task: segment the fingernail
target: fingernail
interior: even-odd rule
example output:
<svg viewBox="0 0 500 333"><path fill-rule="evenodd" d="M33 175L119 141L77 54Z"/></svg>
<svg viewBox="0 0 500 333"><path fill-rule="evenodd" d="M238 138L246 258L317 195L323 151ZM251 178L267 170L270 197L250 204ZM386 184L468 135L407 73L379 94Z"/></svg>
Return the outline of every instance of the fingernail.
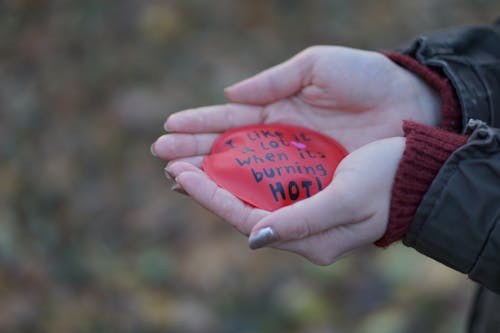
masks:
<svg viewBox="0 0 500 333"><path fill-rule="evenodd" d="M170 132L170 128L169 123L170 123L172 118L173 118L174 114L170 114L165 121L163 125L164 128L167 133Z"/></svg>
<svg viewBox="0 0 500 333"><path fill-rule="evenodd" d="M267 227L262 229L261 229L251 234L249 238L249 245L250 249L257 249L263 247L272 243L278 240L278 238L276 233L271 227Z"/></svg>
<svg viewBox="0 0 500 333"><path fill-rule="evenodd" d="M225 88L224 89L223 91L225 96L228 96L228 94L232 88L233 88L235 84L234 84L232 85L231 85Z"/></svg>
<svg viewBox="0 0 500 333"><path fill-rule="evenodd" d="M175 113L171 115L170 115L164 124L164 128L167 133L175 132L176 130L177 129L182 128L186 125L187 125L185 120L183 120L183 117L178 117Z"/></svg>
<svg viewBox="0 0 500 333"><path fill-rule="evenodd" d="M164 173L166 178L169 180L173 180L175 178L169 170L168 168L168 164L164 169Z"/></svg>
<svg viewBox="0 0 500 333"><path fill-rule="evenodd" d="M157 157L158 157L158 156L155 151L154 147L154 143L152 143L150 147L150 149L152 156Z"/></svg>
<svg viewBox="0 0 500 333"><path fill-rule="evenodd" d="M175 182L175 178L169 171L166 166L166 168L164 168L164 173L165 177L167 180L167 182L171 188L172 189L177 183Z"/></svg>
<svg viewBox="0 0 500 333"><path fill-rule="evenodd" d="M175 183L172 187L171 185L171 190L176 192L180 194L187 195L189 194L182 188L182 186L177 183Z"/></svg>

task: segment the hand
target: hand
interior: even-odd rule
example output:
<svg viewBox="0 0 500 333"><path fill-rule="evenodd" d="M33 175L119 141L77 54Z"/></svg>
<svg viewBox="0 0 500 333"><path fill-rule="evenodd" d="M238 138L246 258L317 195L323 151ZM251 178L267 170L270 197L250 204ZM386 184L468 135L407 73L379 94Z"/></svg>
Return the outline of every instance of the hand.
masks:
<svg viewBox="0 0 500 333"><path fill-rule="evenodd" d="M402 120L406 119L434 126L440 123L439 97L420 79L380 54L346 48L321 46L309 48L286 62L225 89L231 103L182 111L169 117L165 125L166 130L173 132L159 138L152 146L153 152L161 158L173 160L167 168L177 182L192 198L230 223L247 236L252 234L252 248L274 240L273 246L299 253L320 265L329 263L342 254L362 244L373 242L382 236L386 227L392 183L404 144L403 137L380 141L354 151L362 146L375 140L402 135ZM332 184L313 197L271 213L250 207L208 179L201 169L201 162L219 133L231 128L250 124L279 122L308 127L333 137L353 153L340 165ZM378 159L379 154L386 158Z"/></svg>
<svg viewBox="0 0 500 333"><path fill-rule="evenodd" d="M373 142L353 152L345 158L337 168L333 181L324 190L309 198L271 213L248 206L225 190L220 188L214 183L195 165L181 161L174 162L169 165L168 170L182 188L193 198L204 206L230 223L243 233L250 236L250 247L255 248L267 245L300 254L314 263L322 265L330 264L346 253L365 244L371 244L384 234L387 226L392 187L398 164L405 147L405 138L397 137Z"/></svg>
<svg viewBox="0 0 500 333"><path fill-rule="evenodd" d="M351 152L369 142L379 139L402 135L402 119L410 120L433 126L440 124L439 96L415 75L399 66L380 53L333 46L316 46L307 49L285 62L226 89L226 94L231 103L182 111L171 115L165 125L166 130L174 133L162 136L153 144L152 149L157 156L169 160L203 155L207 154L219 133L230 128L249 124L278 122L307 127L333 137Z"/></svg>

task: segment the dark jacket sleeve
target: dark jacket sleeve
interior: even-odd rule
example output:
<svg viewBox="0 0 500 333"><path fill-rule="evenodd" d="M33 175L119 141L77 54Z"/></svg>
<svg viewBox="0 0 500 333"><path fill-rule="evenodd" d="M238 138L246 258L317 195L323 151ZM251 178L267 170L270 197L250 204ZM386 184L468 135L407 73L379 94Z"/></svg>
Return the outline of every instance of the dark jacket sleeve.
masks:
<svg viewBox="0 0 500 333"><path fill-rule="evenodd" d="M449 79L456 91L461 107L464 129L470 119L479 119L488 125L479 126L472 134L467 144L453 153L440 170L420 204L408 232L405 237L404 243L458 271L468 274L471 279L477 281L496 293L500 293L500 128L500 66L500 29L498 25L492 27L480 27L460 28L420 37L404 52L424 64L440 71Z"/></svg>
<svg viewBox="0 0 500 333"><path fill-rule="evenodd" d="M422 64L439 70L449 78L457 93L462 111L464 129L469 119L479 119L493 127L500 127L500 20L496 25L489 27L462 27L440 32L430 35L421 36L402 52L418 60Z"/></svg>
<svg viewBox="0 0 500 333"><path fill-rule="evenodd" d="M482 284L491 290L500 293L500 130L486 127L477 130L472 134L467 144L453 153L438 173L418 208L412 223L403 241L407 245L413 247L422 253L456 270L468 274L470 278Z"/></svg>

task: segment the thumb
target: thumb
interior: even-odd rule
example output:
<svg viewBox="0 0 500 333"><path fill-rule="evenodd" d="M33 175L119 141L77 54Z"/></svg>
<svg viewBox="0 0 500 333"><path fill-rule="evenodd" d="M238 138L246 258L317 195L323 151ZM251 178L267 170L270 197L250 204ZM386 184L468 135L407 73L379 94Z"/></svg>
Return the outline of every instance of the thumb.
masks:
<svg viewBox="0 0 500 333"><path fill-rule="evenodd" d="M226 97L232 102L246 104L256 104L260 105L272 103L280 99L294 95L308 82L311 70L312 59L307 52L301 52L292 58L280 64L270 68L254 76L239 82L225 89Z"/></svg>
<svg viewBox="0 0 500 333"><path fill-rule="evenodd" d="M329 187L309 198L278 210L265 217L254 226L249 237L249 248L256 249L277 242L283 242L305 238L325 230L331 229L332 227L348 223L352 220L356 206L354 198L349 199L342 188L342 184L335 184L332 182Z"/></svg>

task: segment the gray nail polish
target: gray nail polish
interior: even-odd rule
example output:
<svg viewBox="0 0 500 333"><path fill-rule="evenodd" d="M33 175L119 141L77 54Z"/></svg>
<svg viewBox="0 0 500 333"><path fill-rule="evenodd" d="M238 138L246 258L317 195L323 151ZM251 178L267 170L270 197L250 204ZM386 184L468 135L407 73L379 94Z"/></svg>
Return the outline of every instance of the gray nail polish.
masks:
<svg viewBox="0 0 500 333"><path fill-rule="evenodd" d="M278 240L278 238L276 233L271 227L267 227L262 229L261 229L251 234L249 238L249 247L252 249L257 249L263 247L272 243Z"/></svg>

